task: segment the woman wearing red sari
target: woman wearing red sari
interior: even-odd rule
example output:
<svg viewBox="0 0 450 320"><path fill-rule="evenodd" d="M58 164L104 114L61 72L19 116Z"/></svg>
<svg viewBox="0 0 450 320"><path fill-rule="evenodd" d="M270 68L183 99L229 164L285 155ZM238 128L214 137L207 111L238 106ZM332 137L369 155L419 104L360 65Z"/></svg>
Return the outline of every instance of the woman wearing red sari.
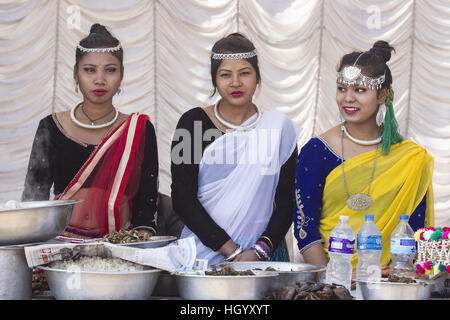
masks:
<svg viewBox="0 0 450 320"><path fill-rule="evenodd" d="M51 114L40 121L32 147L22 200L49 200L51 187L56 199L84 199L82 203L75 205L69 225L61 236L82 239L99 238L110 232L131 228L142 229L155 234L155 220L158 178L158 158L155 131L147 115L138 114L127 115L118 111L112 104L113 96L120 93L120 86L123 76L123 50L118 40L111 35L104 26L94 23L88 36L81 40L76 50L76 62L74 68L75 90L83 95L83 101L70 110Z"/></svg>

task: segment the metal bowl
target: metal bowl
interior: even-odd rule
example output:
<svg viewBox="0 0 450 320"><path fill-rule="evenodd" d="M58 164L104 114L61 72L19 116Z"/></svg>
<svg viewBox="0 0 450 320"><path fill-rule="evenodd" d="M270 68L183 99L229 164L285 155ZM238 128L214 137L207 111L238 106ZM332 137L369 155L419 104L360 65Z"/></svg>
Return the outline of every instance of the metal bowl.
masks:
<svg viewBox="0 0 450 320"><path fill-rule="evenodd" d="M103 272L81 271L72 271L57 269L46 267L38 267L44 271L50 288L56 299L61 300L145 300L150 298L161 271L158 269L130 272Z"/></svg>
<svg viewBox="0 0 450 320"><path fill-rule="evenodd" d="M434 284L430 282L426 282L406 283L382 281L371 281L355 280L357 286L360 290L362 298L365 300L423 300L429 298Z"/></svg>
<svg viewBox="0 0 450 320"><path fill-rule="evenodd" d="M159 277L156 285L152 294L152 296L167 297L178 297L179 295L178 287L176 279L176 276L166 271L162 271L162 272Z"/></svg>
<svg viewBox="0 0 450 320"><path fill-rule="evenodd" d="M271 282L279 275L274 272L267 272L263 274L256 275L226 276L200 275L186 274L176 274L176 280L180 296L184 299L191 300L259 300L264 299L265 295L269 288Z"/></svg>
<svg viewBox="0 0 450 320"><path fill-rule="evenodd" d="M321 275L326 271L326 267L323 266L305 263L278 262L270 261L263 261L257 262L237 262L223 263L219 265L231 265L236 271L249 270L266 270L266 268L273 268L278 275L279 276L271 280L271 284L267 293L268 294L285 286L291 286L295 287L297 282L318 282Z"/></svg>
<svg viewBox="0 0 450 320"><path fill-rule="evenodd" d="M51 200L49 201L41 201L19 202L20 208L12 209L0 209L0 246L44 242L57 236L65 229L69 222L71 217L74 204L83 200Z"/></svg>
<svg viewBox="0 0 450 320"><path fill-rule="evenodd" d="M171 242L177 239L177 237L173 236L152 236L149 241L135 242L120 244L118 245L145 249L146 248L157 248L165 246Z"/></svg>

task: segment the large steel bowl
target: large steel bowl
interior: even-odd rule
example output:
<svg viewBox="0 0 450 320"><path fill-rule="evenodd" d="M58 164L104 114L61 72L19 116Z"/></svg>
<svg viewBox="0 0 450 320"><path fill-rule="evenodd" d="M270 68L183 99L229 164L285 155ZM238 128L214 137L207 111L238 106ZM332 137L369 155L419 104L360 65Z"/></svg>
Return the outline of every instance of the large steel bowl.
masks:
<svg viewBox="0 0 450 320"><path fill-rule="evenodd" d="M406 283L382 281L371 281L355 280L360 289L361 295L364 300L422 300L427 299L431 296L431 292L434 284L428 282Z"/></svg>
<svg viewBox="0 0 450 320"><path fill-rule="evenodd" d="M326 271L326 267L323 266L305 263L278 262L272 261L257 261L255 262L235 262L223 263L220 265L230 265L236 270L240 271L245 270L265 270L268 268L274 269L278 274L277 278L272 279L268 294L285 286L291 286L295 287L297 282L318 282L321 275Z"/></svg>
<svg viewBox="0 0 450 320"><path fill-rule="evenodd" d="M38 267L44 270L50 289L57 300L146 300L150 298L159 276L162 270L157 269L129 272L103 272L81 271L72 271L57 269L46 267Z"/></svg>
<svg viewBox="0 0 450 320"><path fill-rule="evenodd" d="M0 209L0 246L9 245L27 244L47 241L59 235L65 229L69 222L71 217L74 204L83 200L50 200L48 201L40 201L20 202L20 208L12 209Z"/></svg>
<svg viewBox="0 0 450 320"><path fill-rule="evenodd" d="M271 282L276 278L278 274L274 272L268 272L263 275L258 275L222 276L204 275L182 274L176 274L176 280L180 296L184 299L189 300L259 300L264 299L265 295L269 288Z"/></svg>

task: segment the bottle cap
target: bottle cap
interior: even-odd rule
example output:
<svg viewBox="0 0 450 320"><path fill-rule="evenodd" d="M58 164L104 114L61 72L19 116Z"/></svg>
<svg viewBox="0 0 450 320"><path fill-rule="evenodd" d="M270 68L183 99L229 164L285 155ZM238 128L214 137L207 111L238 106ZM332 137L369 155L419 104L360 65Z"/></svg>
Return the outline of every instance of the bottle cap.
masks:
<svg viewBox="0 0 450 320"><path fill-rule="evenodd" d="M339 219L340 217L340 221L348 221L349 220L349 216L340 215Z"/></svg>
<svg viewBox="0 0 450 320"><path fill-rule="evenodd" d="M365 221L374 221L374 215L372 214L369 214L365 215Z"/></svg>
<svg viewBox="0 0 450 320"><path fill-rule="evenodd" d="M409 220L409 216L407 215L400 215L400 220Z"/></svg>

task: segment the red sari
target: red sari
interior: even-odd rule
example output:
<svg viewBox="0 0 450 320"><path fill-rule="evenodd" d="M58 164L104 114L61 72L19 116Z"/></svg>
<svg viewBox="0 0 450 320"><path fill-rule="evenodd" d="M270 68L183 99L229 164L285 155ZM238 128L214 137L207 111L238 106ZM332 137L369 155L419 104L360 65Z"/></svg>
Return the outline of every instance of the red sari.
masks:
<svg viewBox="0 0 450 320"><path fill-rule="evenodd" d="M107 234L124 228L128 229L131 224L131 203L138 190L145 145L145 124L150 119L147 115L133 114L105 138L84 164L62 194L55 198L60 200L75 199L83 199L84 201L75 205L72 214L69 224L59 238L74 239L85 239L100 238Z"/></svg>

